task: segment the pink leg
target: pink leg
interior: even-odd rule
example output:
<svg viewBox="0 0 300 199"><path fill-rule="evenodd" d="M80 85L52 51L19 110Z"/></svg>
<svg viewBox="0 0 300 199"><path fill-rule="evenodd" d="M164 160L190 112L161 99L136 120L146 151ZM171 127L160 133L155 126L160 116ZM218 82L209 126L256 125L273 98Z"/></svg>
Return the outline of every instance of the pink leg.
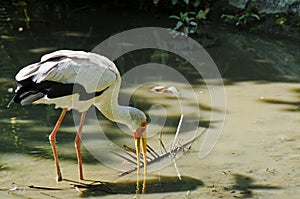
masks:
<svg viewBox="0 0 300 199"><path fill-rule="evenodd" d="M59 162L58 160L58 156L56 148L56 143L55 145L56 139L56 134L60 126L67 111L67 108L64 108L54 128L49 136L49 140L52 147L53 157L54 155L56 169L57 177L57 181L61 181L62 180L62 176L60 170Z"/></svg>
<svg viewBox="0 0 300 199"><path fill-rule="evenodd" d="M83 175L82 162L81 151L80 153L81 142L82 130L84 122L86 116L86 112L83 112L81 116L80 122L76 136L75 141L75 146L77 155L79 170L79 176L80 180L83 180Z"/></svg>

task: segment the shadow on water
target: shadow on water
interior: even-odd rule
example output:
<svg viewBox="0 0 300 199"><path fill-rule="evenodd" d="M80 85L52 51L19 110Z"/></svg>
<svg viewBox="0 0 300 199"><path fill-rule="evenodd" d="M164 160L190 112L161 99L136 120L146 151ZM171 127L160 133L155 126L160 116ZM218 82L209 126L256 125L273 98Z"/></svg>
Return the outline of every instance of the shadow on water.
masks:
<svg viewBox="0 0 300 199"><path fill-rule="evenodd" d="M291 108L286 108L282 110L293 112L300 112L300 100L287 100L271 98L264 98L259 100L266 103L268 103L282 105L287 105ZM292 89L291 92L295 93L299 96L296 97L300 98L300 89Z"/></svg>
<svg viewBox="0 0 300 199"><path fill-rule="evenodd" d="M262 190L260 189L266 190L275 189L273 190L282 189L282 187L277 185L262 184L254 183L255 181L253 178L242 174L233 173L235 174L232 174L234 182L234 185L226 189L230 191L233 193L237 191L239 191L241 195L239 198L252 198L253 196L253 190Z"/></svg>
<svg viewBox="0 0 300 199"><path fill-rule="evenodd" d="M136 195L136 180L125 180L117 182L89 181L83 182L84 181L79 182L71 180L65 179L62 181L68 183L68 185L63 185L60 187L47 186L25 185L13 184L14 189L0 189L0 192L7 192L13 195L22 196L22 197L31 195L38 196L42 198L46 195L55 198L68 197L78 197L78 192L80 197L85 198L106 196L111 195ZM204 185L204 184L201 180L191 177L186 176L182 176L180 181L177 176L161 176L152 176L152 178L147 180L147 183L145 191L145 195L158 193L183 192L192 191ZM22 190L21 195L19 190Z"/></svg>
<svg viewBox="0 0 300 199"><path fill-rule="evenodd" d="M193 177L183 176L181 180L176 176L157 176L157 178L147 180L146 193L150 194L151 193L157 193L178 192L189 191L194 190L199 187L204 185L202 181ZM97 182L89 184L71 184L75 187L79 189L82 193L82 197L86 197L106 195L113 194L136 194L136 181L132 180L133 181L122 181L113 183L111 182Z"/></svg>

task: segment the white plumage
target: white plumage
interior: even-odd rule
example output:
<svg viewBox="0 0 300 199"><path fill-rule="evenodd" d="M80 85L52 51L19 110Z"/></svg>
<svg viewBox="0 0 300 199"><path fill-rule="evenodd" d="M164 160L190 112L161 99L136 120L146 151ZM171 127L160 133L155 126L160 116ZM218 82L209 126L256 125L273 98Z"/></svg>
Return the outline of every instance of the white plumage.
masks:
<svg viewBox="0 0 300 199"><path fill-rule="evenodd" d="M47 80L66 84L69 83L77 83L83 86L87 93L91 93L103 90L111 85L115 82L120 80L120 75L114 63L105 57L94 53L90 53L82 51L77 51L61 50L43 56L40 62L32 64L20 70L16 77L16 81L19 82L31 78L34 83L40 83ZM92 99L88 102L78 100L79 96L78 94L74 94L53 99L48 98L46 94L42 99L31 102L35 104L41 103L48 104L55 104L57 108L62 108L75 109L81 112L85 111L93 104Z"/></svg>

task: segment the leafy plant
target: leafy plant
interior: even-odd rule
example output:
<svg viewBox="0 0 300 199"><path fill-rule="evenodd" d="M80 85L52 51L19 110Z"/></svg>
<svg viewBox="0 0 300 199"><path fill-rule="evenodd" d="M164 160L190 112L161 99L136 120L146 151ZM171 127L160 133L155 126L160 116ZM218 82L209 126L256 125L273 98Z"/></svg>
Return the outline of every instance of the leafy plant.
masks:
<svg viewBox="0 0 300 199"><path fill-rule="evenodd" d="M180 13L178 16L174 15L170 16L169 18L178 20L174 28L172 29L187 35L192 34L196 32L198 24L197 23L195 16L195 12L186 12L184 13L180 12Z"/></svg>
<svg viewBox="0 0 300 199"><path fill-rule="evenodd" d="M221 17L222 19L226 19L230 20L235 21L235 25L237 26L244 25L248 24L250 21L257 20L259 21L260 19L260 17L256 14L252 12L245 12L247 13L243 13L238 15L224 14L223 13Z"/></svg>
<svg viewBox="0 0 300 199"><path fill-rule="evenodd" d="M245 9L240 12L241 13L235 14L222 14L221 17L222 19L226 19L232 21L234 21L236 26L245 25L246 25L254 21L259 21L260 19L259 15L254 12L256 12L255 7L255 5L256 1L253 1L253 4L247 4Z"/></svg>
<svg viewBox="0 0 300 199"><path fill-rule="evenodd" d="M185 4L186 6L186 12L180 12L179 15L171 15L169 18L177 20L175 27L172 29L177 31L182 33L182 34L187 36L188 35L196 33L199 29L200 23L201 21L206 19L206 16L209 11L209 8L208 8L204 10L198 8L200 4L201 0L195 0L191 2L190 0L172 0L172 5L180 4ZM190 3L194 9L195 10L199 10L196 12L192 11L188 11L189 9Z"/></svg>

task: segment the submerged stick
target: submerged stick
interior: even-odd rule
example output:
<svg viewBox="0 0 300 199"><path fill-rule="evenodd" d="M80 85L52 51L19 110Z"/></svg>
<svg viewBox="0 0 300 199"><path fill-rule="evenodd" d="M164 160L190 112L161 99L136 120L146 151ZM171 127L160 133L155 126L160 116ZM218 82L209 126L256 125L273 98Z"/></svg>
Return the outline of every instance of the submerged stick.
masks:
<svg viewBox="0 0 300 199"><path fill-rule="evenodd" d="M153 157L154 158L160 157L159 156L159 154L155 152L155 150L153 148L148 145L147 146L147 150Z"/></svg>
<svg viewBox="0 0 300 199"><path fill-rule="evenodd" d="M173 141L171 145L171 149L170 150L174 149L175 143L176 145L178 135L182 124L183 118L183 114L181 114L178 126L177 127L177 128Z"/></svg>
<svg viewBox="0 0 300 199"><path fill-rule="evenodd" d="M113 151L108 151L123 159L133 164L136 164L136 162L120 154Z"/></svg>
<svg viewBox="0 0 300 199"><path fill-rule="evenodd" d="M165 153L167 153L167 151L163 142L162 137L162 130L159 134L159 139L160 145L164 150Z"/></svg>
<svg viewBox="0 0 300 199"><path fill-rule="evenodd" d="M58 188L47 187L39 186L29 185L28 187L33 189L48 190L62 190L64 189Z"/></svg>

